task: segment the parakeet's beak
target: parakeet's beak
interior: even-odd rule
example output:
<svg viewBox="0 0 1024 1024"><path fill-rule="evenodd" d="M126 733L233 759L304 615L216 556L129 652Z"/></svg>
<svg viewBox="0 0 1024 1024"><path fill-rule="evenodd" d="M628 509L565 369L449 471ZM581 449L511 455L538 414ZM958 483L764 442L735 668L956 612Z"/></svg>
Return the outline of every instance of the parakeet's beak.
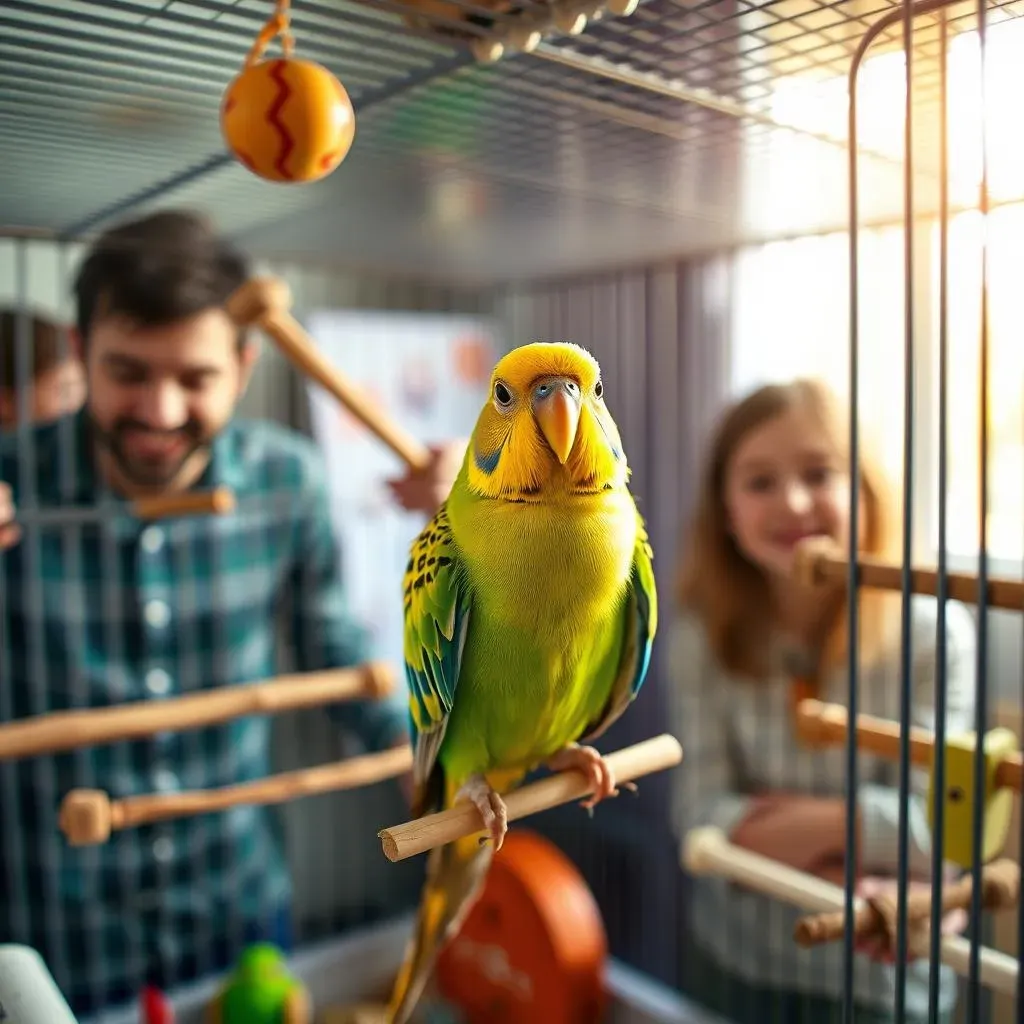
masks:
<svg viewBox="0 0 1024 1024"><path fill-rule="evenodd" d="M557 378L544 381L534 390L533 413L549 445L561 464L567 461L575 441L580 415L580 387L575 381L567 378Z"/></svg>

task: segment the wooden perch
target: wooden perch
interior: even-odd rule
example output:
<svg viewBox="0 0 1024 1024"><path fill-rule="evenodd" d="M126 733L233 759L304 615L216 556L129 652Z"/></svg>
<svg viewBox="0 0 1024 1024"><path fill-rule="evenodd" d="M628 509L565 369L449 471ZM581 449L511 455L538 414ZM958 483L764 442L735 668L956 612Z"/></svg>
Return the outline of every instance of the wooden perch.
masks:
<svg viewBox="0 0 1024 1024"><path fill-rule="evenodd" d="M897 893L867 898L855 912L853 933L856 940L876 937L884 939L888 950L895 950L897 938ZM1004 858L983 866L981 904L983 909L995 911L1012 909L1017 906L1019 898L1020 866L1011 860ZM907 950L911 956L927 956L930 948L930 929L932 913L932 894L929 886L928 891L907 892ZM843 939L845 917L842 910L802 917L795 926L794 936L798 944L806 947ZM972 903L973 875L967 874L956 881L943 886L940 917L956 909L969 909Z"/></svg>
<svg viewBox="0 0 1024 1024"><path fill-rule="evenodd" d="M221 687L163 700L144 700L111 707L57 712L0 725L0 760L8 760L151 736L160 732L187 731L245 716L266 715L342 701L382 698L392 692L396 681L389 665L373 662L355 668L282 676L260 683Z"/></svg>
<svg viewBox="0 0 1024 1024"><path fill-rule="evenodd" d="M834 746L845 742L848 728L848 711L840 705L823 703L814 699L804 699L796 707L796 727L801 741L812 747ZM857 748L897 762L900 755L900 723L860 713L857 717ZM995 769L995 786L1021 792L1024 758L1017 752L1004 756ZM928 730L911 726L909 738L910 763L926 769L931 768L934 746L934 734Z"/></svg>
<svg viewBox="0 0 1024 1024"><path fill-rule="evenodd" d="M486 835L479 812L473 804L460 802L454 807L396 826L384 829L379 834L385 856L392 862L400 861L464 837L477 834ZM516 790L504 797L509 822L588 796L594 791L584 774L574 769L557 773ZM677 740L667 733L607 755L606 760L613 771L617 783L624 783L674 766L682 762L683 752Z"/></svg>
<svg viewBox="0 0 1024 1024"><path fill-rule="evenodd" d="M235 493L228 487L219 487L208 491L187 492L134 500L126 507L141 520L158 520L177 516L224 515L236 510ZM85 506L57 505L37 508L20 509L17 514L17 522L29 526L63 526L86 525L106 521L112 512L103 506Z"/></svg>
<svg viewBox="0 0 1024 1024"><path fill-rule="evenodd" d="M829 582L844 582L848 579L849 562L845 554L830 541L813 537L801 543L796 551L795 572L806 583L819 585ZM903 589L902 567L862 555L858 560L859 583L865 587L898 591ZM1011 610L1024 611L1024 582L1005 578L989 578L986 582L986 602L989 606ZM977 605L979 601L978 576L964 573L946 573L947 593L950 599ZM912 569L910 576L912 593L938 596L938 572L930 569Z"/></svg>
<svg viewBox="0 0 1024 1024"><path fill-rule="evenodd" d="M732 844L721 829L710 827L692 829L685 838L683 853L683 866L694 876L717 876L814 913L843 911L845 904L844 890L828 882ZM1016 992L1018 970L1016 958L989 948L979 949L979 978L982 984L996 991L1013 996ZM970 943L962 937L946 935L941 939L940 958L964 978L970 975ZM862 912L865 901L856 897L853 902L855 915Z"/></svg>
<svg viewBox="0 0 1024 1024"><path fill-rule="evenodd" d="M237 806L281 803L305 796L365 786L409 772L412 766L412 748L404 746L365 756L350 758L330 764L282 773L265 779L216 789L167 794L147 795L111 800L108 794L99 790L77 789L68 793L62 802L59 818L60 827L71 845L78 846L106 842L112 832L167 819L217 812Z"/></svg>
<svg viewBox="0 0 1024 1024"><path fill-rule="evenodd" d="M228 487L219 487L210 491L200 492L187 492L136 499L132 503L133 512L141 519L146 520L185 516L213 514L222 515L233 511L236 506L235 495Z"/></svg>
<svg viewBox="0 0 1024 1024"><path fill-rule="evenodd" d="M319 383L412 469L424 469L430 461L429 451L369 400L359 387L321 355L313 341L290 313L292 298L287 283L275 278L263 277L250 280L240 287L227 301L226 312L238 326L255 325L271 337L283 353L299 371Z"/></svg>

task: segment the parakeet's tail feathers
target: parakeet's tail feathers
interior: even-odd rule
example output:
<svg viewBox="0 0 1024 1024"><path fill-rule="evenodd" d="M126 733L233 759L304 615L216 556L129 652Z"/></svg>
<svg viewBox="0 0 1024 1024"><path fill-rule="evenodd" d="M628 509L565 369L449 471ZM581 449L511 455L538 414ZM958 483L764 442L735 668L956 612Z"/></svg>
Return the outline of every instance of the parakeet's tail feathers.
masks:
<svg viewBox="0 0 1024 1024"><path fill-rule="evenodd" d="M435 765L424 778L416 783L410 809L411 817L415 819L435 812L443 808L444 790L444 774L440 766Z"/></svg>
<svg viewBox="0 0 1024 1024"><path fill-rule="evenodd" d="M431 975L438 956L445 943L456 934L483 888L493 853L491 844L481 845L476 837L471 836L431 851L428 862L427 879L421 899L413 934L395 984L385 1018L388 1024L407 1024Z"/></svg>

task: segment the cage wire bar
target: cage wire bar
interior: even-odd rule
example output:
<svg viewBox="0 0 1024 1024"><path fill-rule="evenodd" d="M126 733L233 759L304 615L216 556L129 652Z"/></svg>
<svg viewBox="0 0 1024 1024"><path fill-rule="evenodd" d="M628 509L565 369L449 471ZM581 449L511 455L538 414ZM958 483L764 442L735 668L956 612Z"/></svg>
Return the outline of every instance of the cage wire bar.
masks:
<svg viewBox="0 0 1024 1024"><path fill-rule="evenodd" d="M948 8L957 0L903 0L901 8L880 18L862 38L849 69L850 437L851 490L848 559L848 711L851 723L857 721L859 604L854 598L862 584L858 551L860 507L859 448L859 225L858 72L873 41L898 19L902 23L905 80L904 115L904 377L903 534L901 577L901 669L899 767L900 800L894 1010L898 1024L905 1020L909 875L908 848L912 652L910 611L912 596L915 392L914 239L915 222L914 165L914 18L934 11L939 13L939 344L937 637L935 751L934 765L928 1024L937 1024L944 864L948 668L945 607L948 599L947 502L948 456L948 198ZM987 532L988 492L989 355L987 218L989 214L986 47L988 0L976 0L979 48L981 164L978 208L981 215L980 290L979 497L975 735L969 962L966 1022L983 1021L979 960L982 941L982 840L984 812L985 738L988 722L988 555ZM847 835L853 854L846 859L844 886L844 1024L853 1024L854 896L857 855L857 729L847 731ZM1024 957L1024 906L1018 906L1016 1021L1024 1020L1024 998L1019 979ZM1024 815L1020 835L1024 850Z"/></svg>
<svg viewBox="0 0 1024 1024"><path fill-rule="evenodd" d="M936 748L945 749L947 729L946 717L948 698L946 624L947 578L947 545L948 375L948 139L947 110L948 37L946 20L943 12L941 18L939 127L940 195L939 337L938 490L938 575L936 593L938 604L936 646ZM932 846L932 906L941 907L944 868L943 845L945 824L946 757L940 757L934 760L935 798L933 808L934 831L941 839ZM941 930L935 920L938 914L934 912L929 945L931 964L929 975L929 1024L938 1024L940 942Z"/></svg>

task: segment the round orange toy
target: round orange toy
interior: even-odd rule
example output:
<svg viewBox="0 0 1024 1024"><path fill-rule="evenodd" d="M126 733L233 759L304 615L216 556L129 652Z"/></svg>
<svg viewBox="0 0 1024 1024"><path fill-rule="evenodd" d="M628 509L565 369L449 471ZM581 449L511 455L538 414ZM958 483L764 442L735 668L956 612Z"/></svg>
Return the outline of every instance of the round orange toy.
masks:
<svg viewBox="0 0 1024 1024"><path fill-rule="evenodd" d="M590 1024L601 1019L605 1003L604 970L608 943L598 907L586 883L570 860L548 840L527 830L513 829L507 834L502 849L494 857L482 895L471 910L458 935L439 954L435 979L442 996L460 1009L471 1024Z"/></svg>
<svg viewBox="0 0 1024 1024"><path fill-rule="evenodd" d="M246 167L262 178L277 182L313 182L328 175L342 162L351 147L355 131L355 116L351 101L342 83L321 64L292 57L293 45L288 27L287 3L279 2L277 12L260 34L241 71L225 90L220 113L221 130L228 147ZM258 59L272 38L280 33L285 57L262 60Z"/></svg>

